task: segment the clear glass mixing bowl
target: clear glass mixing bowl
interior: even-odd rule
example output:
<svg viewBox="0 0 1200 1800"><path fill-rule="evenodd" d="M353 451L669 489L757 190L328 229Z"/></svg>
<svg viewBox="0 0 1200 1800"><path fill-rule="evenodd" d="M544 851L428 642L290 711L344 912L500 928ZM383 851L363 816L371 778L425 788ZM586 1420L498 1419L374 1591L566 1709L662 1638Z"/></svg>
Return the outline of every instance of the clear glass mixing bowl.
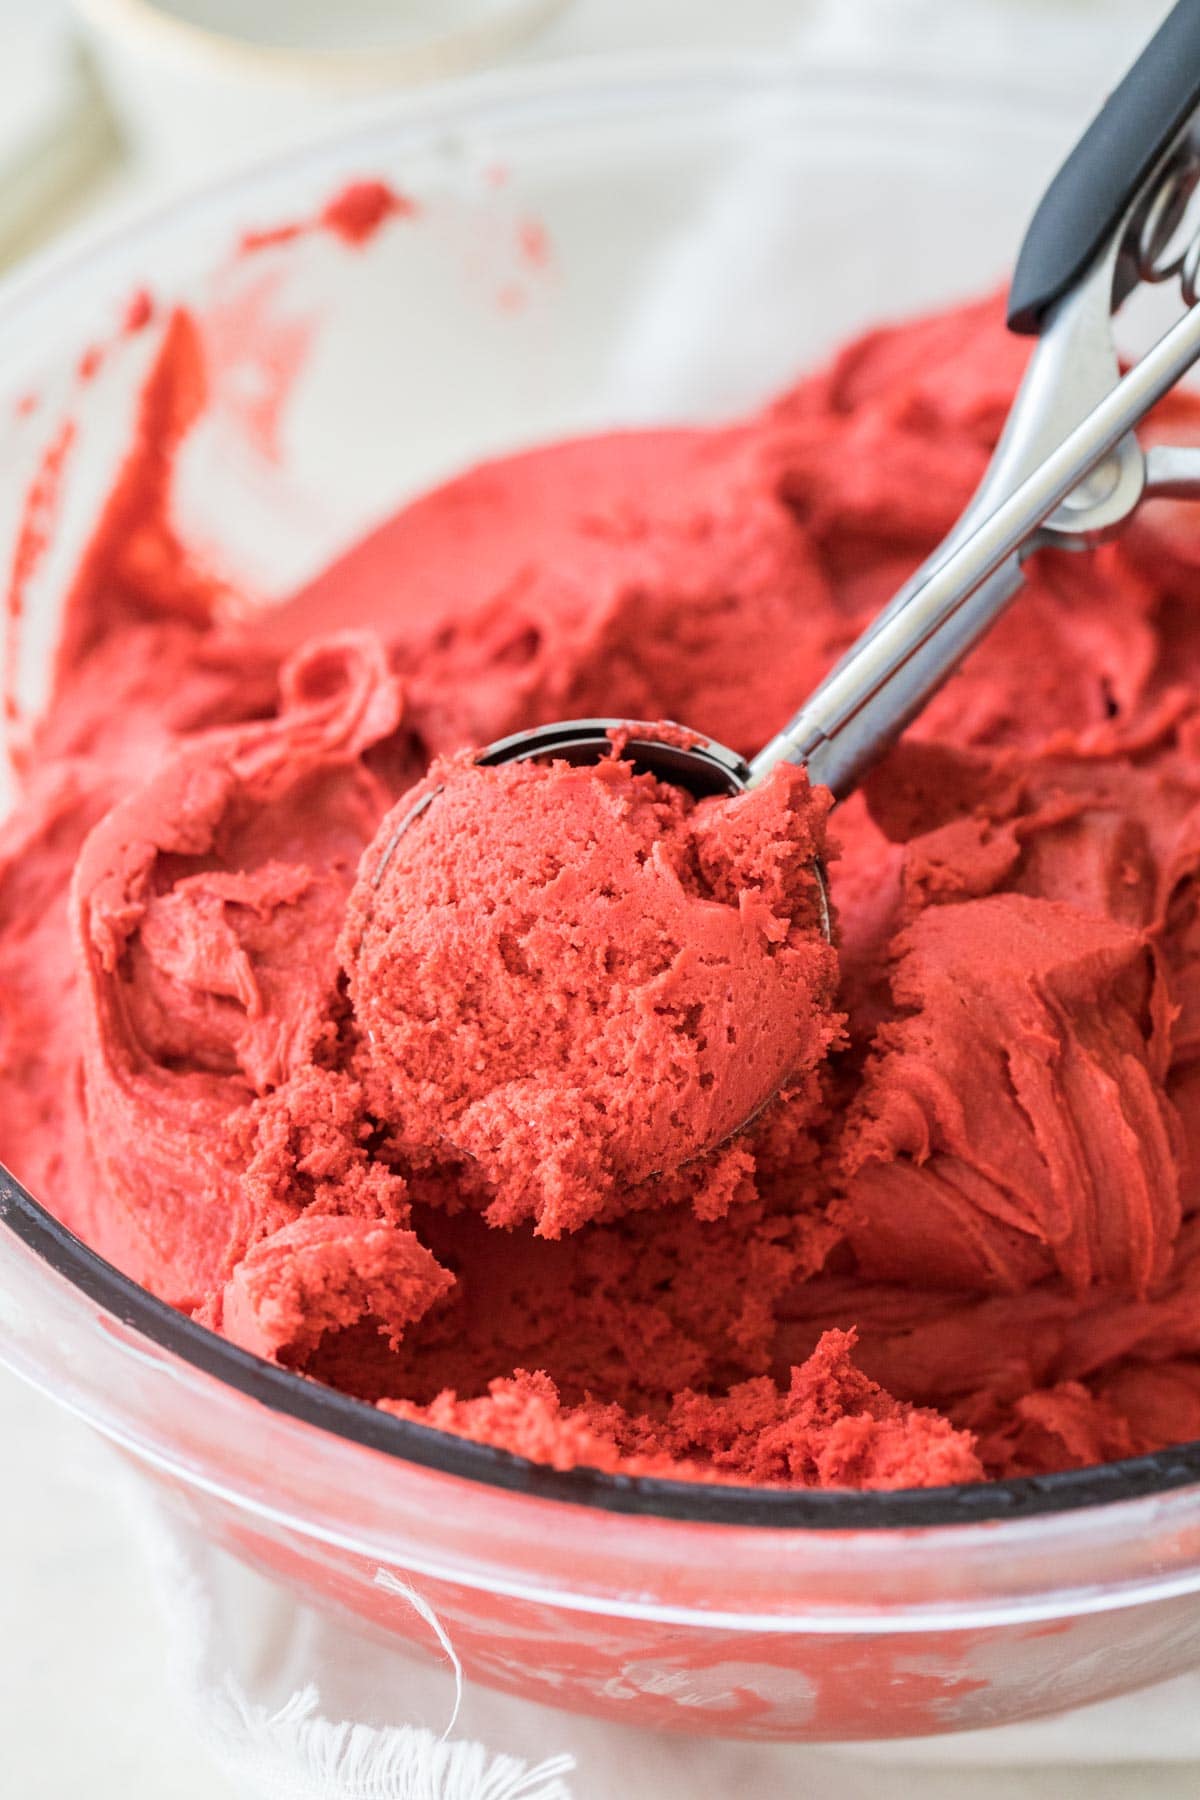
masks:
<svg viewBox="0 0 1200 1800"><path fill-rule="evenodd" d="M1070 123L986 86L945 88L834 68L751 64L554 71L430 94L354 140L324 144L182 204L10 291L0 304L0 550L14 555L24 494L64 416L76 426L51 542L29 586L16 671L23 708L37 708L66 580L110 481L159 323L129 335L119 325L135 288L195 306L234 355L214 359L215 403L180 466L176 508L184 533L265 602L306 576L409 492L493 450L603 423L716 416L753 403L857 326L998 282ZM440 1618L470 1679L649 1726L777 1738L880 1738L994 1724L1087 1701L1200 1663L1200 1446L1050 1479L901 1494L790 1494L561 1473L391 1418L235 1350L134 1287L61 1228L15 1183L0 1184L0 1351L7 1362L121 1445L193 1526L306 1594L429 1649L428 1627L379 1575L410 1583ZM382 175L419 204L360 249L318 231L236 256L243 233L313 216L341 182ZM283 393L287 344L306 348Z"/></svg>

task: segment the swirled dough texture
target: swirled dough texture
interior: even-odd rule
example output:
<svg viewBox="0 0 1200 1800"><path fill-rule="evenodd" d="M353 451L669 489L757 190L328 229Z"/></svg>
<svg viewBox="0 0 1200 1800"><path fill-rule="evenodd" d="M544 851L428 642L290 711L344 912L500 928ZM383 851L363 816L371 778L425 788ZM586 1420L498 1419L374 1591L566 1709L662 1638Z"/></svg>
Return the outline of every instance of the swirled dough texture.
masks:
<svg viewBox="0 0 1200 1800"><path fill-rule="evenodd" d="M407 1163L456 1160L463 1193L480 1190L489 1224L553 1235L688 1191L700 1216L714 1218L729 1207L738 1154L721 1148L781 1090L809 1078L838 1034L835 955L823 933L819 856L828 794L814 795L802 770L781 767L764 786L738 797L701 800L612 754L590 768L525 761L484 768L467 760L436 765L423 791L386 816L351 895L340 950L360 1039L360 1055L371 1113L392 1128Z"/></svg>
<svg viewBox="0 0 1200 1800"><path fill-rule="evenodd" d="M0 840L0 1156L68 1224L142 1284L243 1346L399 1414L557 1464L739 1482L897 1487L1057 1470L1144 1451L1200 1434L1200 527L1187 510L1152 509L1122 541L1086 557L1038 557L1024 595L830 827L837 960L814 929L811 854L825 842L825 799L786 775L745 803L697 806L614 760L600 773L551 768L485 776L463 751L555 717L677 718L751 754L953 521L983 471L1025 356L988 302L867 335L757 415L719 429L613 434L501 458L409 504L307 587L265 613L232 599L172 524L174 458L204 414L213 332L185 312L164 320L134 439L69 596L51 699L22 751L19 799ZM453 885L484 783L500 780L507 828L477 843L489 903ZM755 1043L788 1065L785 1087L746 1128L717 1143L755 1104L746 1050ZM384 858L395 824L433 780L443 791L413 840ZM1172 430L1200 427L1192 402L1174 399Z"/></svg>

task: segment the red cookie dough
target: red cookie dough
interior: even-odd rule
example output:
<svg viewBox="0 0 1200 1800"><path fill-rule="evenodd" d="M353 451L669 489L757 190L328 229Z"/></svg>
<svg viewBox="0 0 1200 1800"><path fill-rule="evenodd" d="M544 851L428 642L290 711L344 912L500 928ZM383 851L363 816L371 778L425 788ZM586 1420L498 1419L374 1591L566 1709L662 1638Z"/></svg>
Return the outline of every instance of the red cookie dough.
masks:
<svg viewBox="0 0 1200 1800"><path fill-rule="evenodd" d="M694 806L613 762L601 773L473 770L468 748L562 716L678 718L751 755L956 518L986 464L1027 353L990 301L867 335L755 416L716 430L612 434L501 458L414 501L285 603L257 614L180 541L171 506L175 458L207 405L221 351L203 316L163 315L136 434L68 600L49 703L24 734L18 802L0 832L0 1157L71 1227L146 1286L241 1345L393 1412L554 1463L718 1481L891 1487L1048 1472L1200 1437L1200 525L1190 509L1152 508L1122 540L1085 557L1039 556L1021 598L831 824L838 981L814 929L810 854L822 841L822 802L789 774L744 802ZM790 1081L747 1130L694 1156L757 1100L743 1034L752 1021ZM392 826L433 780L445 791L372 886ZM504 798L510 836L467 841L483 784ZM450 877L475 855L493 883L450 906ZM1200 430L1195 401L1171 399L1172 433ZM29 544L49 528L34 496Z"/></svg>
<svg viewBox="0 0 1200 1800"><path fill-rule="evenodd" d="M924 912L896 941L892 992L902 1016L881 1026L841 1143L849 1197L837 1211L862 1272L869 1277L984 1290L1019 1291L1056 1272L1075 1293L1096 1284L1144 1295L1168 1273L1180 1222L1178 1162L1182 1135L1165 1091L1168 1006L1165 985L1141 932L1115 920L1084 914L1059 902L1006 893Z"/></svg>
<svg viewBox="0 0 1200 1800"><path fill-rule="evenodd" d="M802 770L781 767L763 787L734 799L696 800L614 755L591 767L525 761L487 768L468 760L438 764L417 796L407 796L384 820L362 864L339 947L360 1039L359 1059L371 1113L390 1128L406 1163L462 1162L464 1186L482 1182L489 1224L508 1227L530 1222L548 1238L653 1198L639 1191L715 1150L780 1091L812 1073L836 1037L836 955L824 936L817 858L823 851L828 794L814 794ZM719 1154L694 1174L693 1204L711 1218L731 1201Z"/></svg>

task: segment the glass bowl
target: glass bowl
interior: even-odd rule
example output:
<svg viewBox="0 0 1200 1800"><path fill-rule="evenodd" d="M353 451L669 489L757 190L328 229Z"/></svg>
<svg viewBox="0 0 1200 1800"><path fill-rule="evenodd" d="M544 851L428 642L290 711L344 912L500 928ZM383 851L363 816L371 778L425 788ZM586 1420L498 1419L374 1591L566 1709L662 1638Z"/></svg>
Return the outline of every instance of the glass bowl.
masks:
<svg viewBox="0 0 1200 1800"><path fill-rule="evenodd" d="M175 509L183 531L264 604L296 584L410 493L495 450L604 424L719 417L760 399L857 327L998 283L1071 124L1015 94L824 65L724 61L546 71L428 93L354 138L321 144L178 204L106 243L30 275L0 302L0 554L15 555L24 494L66 416L75 426L51 543L28 584L24 630L6 645L20 704L13 734L43 692L62 594L120 455L159 324L122 331L131 293L148 284L160 319L173 299L251 329L261 350L217 370L219 404L180 467ZM887 1494L718 1488L550 1469L392 1417L246 1355L154 1300L87 1249L11 1180L0 1181L0 1355L122 1447L188 1523L306 1596L437 1653L432 1633L394 1584L408 1584L438 1616L469 1679L642 1726L777 1739L877 1739L991 1725L1087 1702L1200 1663L1200 1445L1050 1478ZM256 256L235 253L244 235L311 218L345 181L382 176L416 206L358 248L319 231L276 235ZM280 341L299 328L308 347L285 403L269 404Z"/></svg>

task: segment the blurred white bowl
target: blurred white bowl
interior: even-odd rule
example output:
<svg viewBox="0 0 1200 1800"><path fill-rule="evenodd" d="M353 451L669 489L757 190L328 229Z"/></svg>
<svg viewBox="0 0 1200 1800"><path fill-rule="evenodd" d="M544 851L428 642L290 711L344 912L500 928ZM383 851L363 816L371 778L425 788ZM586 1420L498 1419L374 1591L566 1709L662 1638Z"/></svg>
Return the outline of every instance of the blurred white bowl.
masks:
<svg viewBox="0 0 1200 1800"><path fill-rule="evenodd" d="M74 0L80 24L130 143L157 184L190 179L305 134L329 118L350 116L392 91L486 65L563 10L570 0L110 0L108 0Z"/></svg>

